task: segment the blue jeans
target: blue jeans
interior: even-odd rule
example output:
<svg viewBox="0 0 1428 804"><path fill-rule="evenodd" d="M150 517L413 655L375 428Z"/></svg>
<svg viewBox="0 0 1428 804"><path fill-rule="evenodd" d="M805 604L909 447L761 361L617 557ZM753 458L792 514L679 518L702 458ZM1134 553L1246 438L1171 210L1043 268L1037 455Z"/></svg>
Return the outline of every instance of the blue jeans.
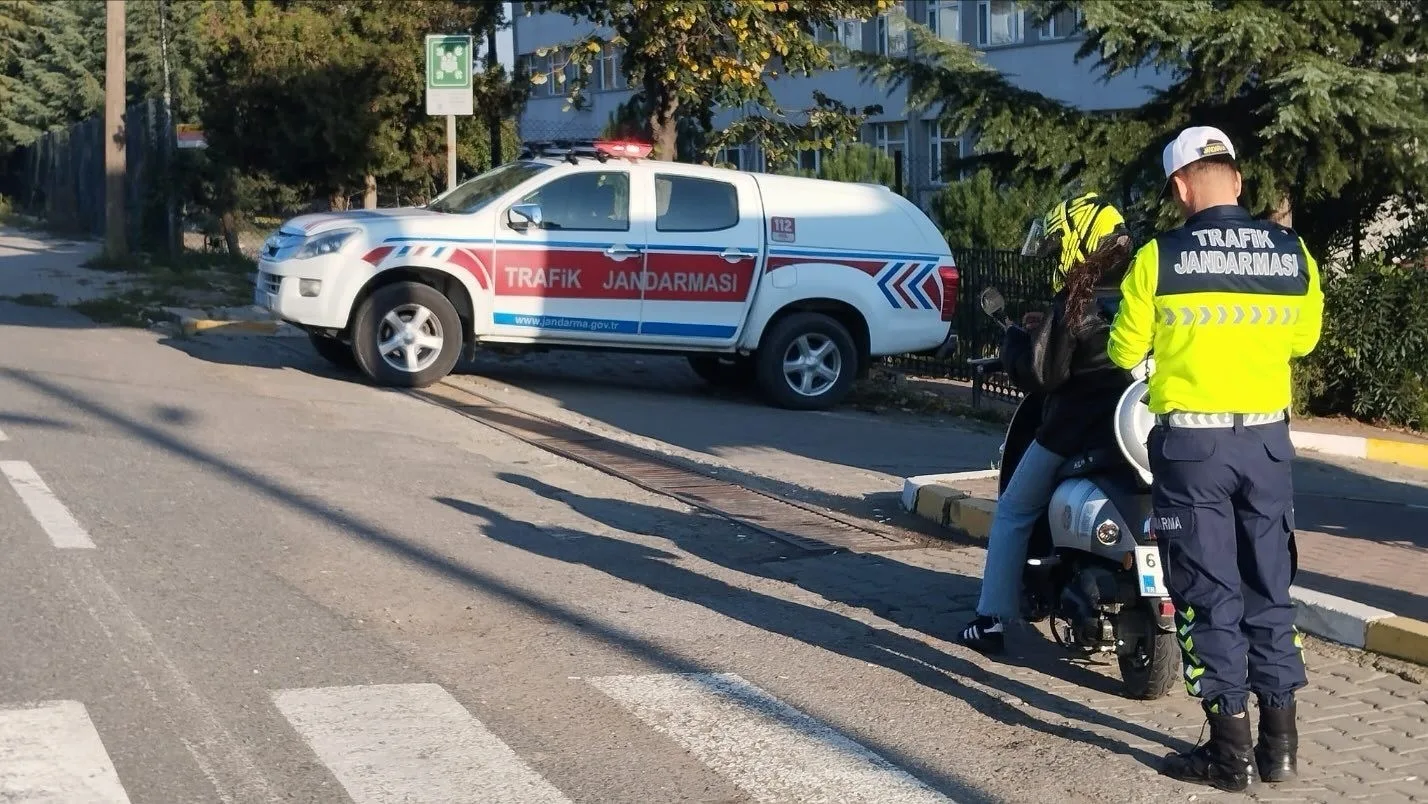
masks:
<svg viewBox="0 0 1428 804"><path fill-rule="evenodd" d="M1033 441L1022 456L1005 491L999 497L994 520L991 528L977 613L982 616L1018 619L1021 613L1021 584L1031 532L1037 520L1045 511L1055 489L1057 472L1065 459Z"/></svg>

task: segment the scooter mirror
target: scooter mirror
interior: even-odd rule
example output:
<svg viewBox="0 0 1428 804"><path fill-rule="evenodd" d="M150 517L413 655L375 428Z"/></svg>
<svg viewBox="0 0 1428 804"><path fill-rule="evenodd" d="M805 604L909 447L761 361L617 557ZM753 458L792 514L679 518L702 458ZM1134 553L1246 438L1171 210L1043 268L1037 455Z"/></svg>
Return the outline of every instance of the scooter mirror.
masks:
<svg viewBox="0 0 1428 804"><path fill-rule="evenodd" d="M981 292L979 302L982 309L988 316L995 318L999 317L1003 313L1005 306L1005 301L1002 295L995 287L989 287Z"/></svg>

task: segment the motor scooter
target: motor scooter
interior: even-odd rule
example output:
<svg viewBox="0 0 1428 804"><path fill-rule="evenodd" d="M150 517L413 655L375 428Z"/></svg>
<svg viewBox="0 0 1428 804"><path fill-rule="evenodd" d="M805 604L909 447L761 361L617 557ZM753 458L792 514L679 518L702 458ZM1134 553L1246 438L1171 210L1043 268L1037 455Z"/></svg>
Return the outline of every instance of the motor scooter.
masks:
<svg viewBox="0 0 1428 804"><path fill-rule="evenodd" d="M1165 696L1181 675L1181 656L1175 633L1174 610L1164 583L1161 553L1151 526L1150 471L1146 441L1155 420L1148 407L1148 361L1137 370L1138 378L1121 396L1116 412L1117 449L1093 450L1069 457L1058 472L1057 484L1048 507L1033 528L1023 575L1022 614L1031 623L1049 619L1051 634L1061 647L1082 655L1115 653L1127 697L1148 700ZM1041 422L1043 396L1034 393L1023 396L1008 426L999 461L999 493L1004 491ZM1005 330L1015 325L1006 319L1004 299L995 288L987 288L980 297L981 309ZM1003 370L1000 356L970 360L976 371L991 373Z"/></svg>

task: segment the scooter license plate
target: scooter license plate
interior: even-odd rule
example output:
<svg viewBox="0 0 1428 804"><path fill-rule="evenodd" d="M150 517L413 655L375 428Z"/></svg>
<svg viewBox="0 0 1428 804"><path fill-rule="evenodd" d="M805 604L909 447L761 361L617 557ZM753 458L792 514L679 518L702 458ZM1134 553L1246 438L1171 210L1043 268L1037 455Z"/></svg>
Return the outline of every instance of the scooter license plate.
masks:
<svg viewBox="0 0 1428 804"><path fill-rule="evenodd" d="M1168 597L1168 591L1165 585L1161 564L1159 549L1153 546L1138 546L1134 547L1138 583L1141 597Z"/></svg>

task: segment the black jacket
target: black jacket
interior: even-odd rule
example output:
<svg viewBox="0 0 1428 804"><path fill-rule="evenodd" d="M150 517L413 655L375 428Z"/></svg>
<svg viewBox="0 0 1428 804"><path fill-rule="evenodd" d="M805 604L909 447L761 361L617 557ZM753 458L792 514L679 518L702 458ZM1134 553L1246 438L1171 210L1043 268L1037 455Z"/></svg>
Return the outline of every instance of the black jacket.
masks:
<svg viewBox="0 0 1428 804"><path fill-rule="evenodd" d="M1044 394L1041 425L1035 439L1050 452L1069 458L1091 449L1115 447L1114 413L1120 396L1134 380L1130 373L1112 364L1106 351L1110 328L1119 299L1118 288L1099 288L1079 322L1066 321L1066 290L1057 293L1043 323L1029 333L1017 326L1007 330L1002 347L1002 357L1006 372L1022 392Z"/></svg>

